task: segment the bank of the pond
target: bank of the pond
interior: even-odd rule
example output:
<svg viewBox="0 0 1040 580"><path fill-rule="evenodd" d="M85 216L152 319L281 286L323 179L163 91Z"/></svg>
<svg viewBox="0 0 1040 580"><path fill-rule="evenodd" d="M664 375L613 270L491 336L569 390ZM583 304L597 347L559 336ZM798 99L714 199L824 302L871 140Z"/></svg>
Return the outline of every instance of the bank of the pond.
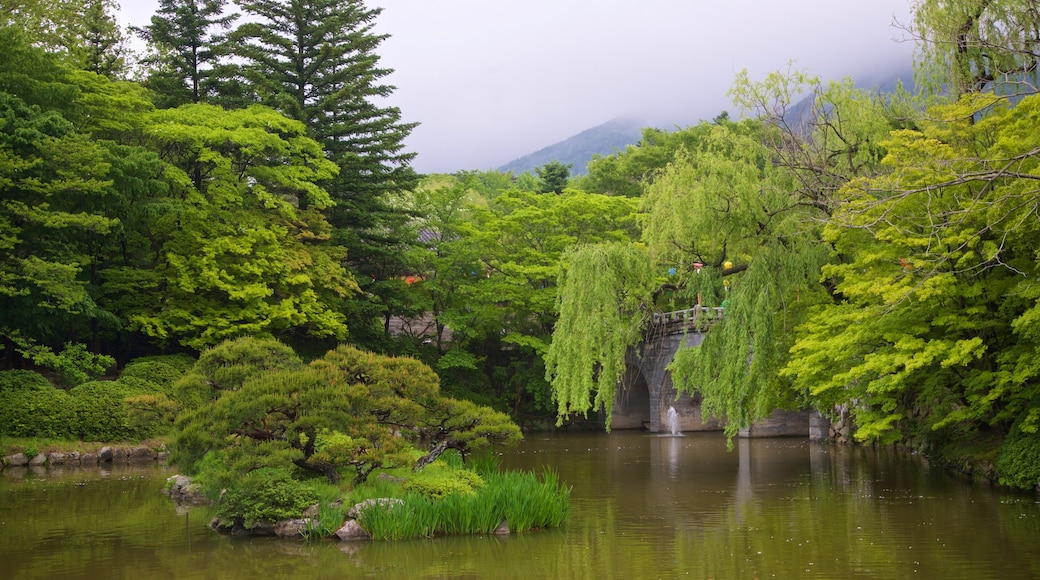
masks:
<svg viewBox="0 0 1040 580"><path fill-rule="evenodd" d="M34 445L30 444L5 452L0 458L0 468L13 467L68 466L90 466L109 463L121 464L153 462L166 463L168 456L165 444L153 445L144 444L134 445L113 445L99 444L95 445L71 444L66 447L57 447L50 445L41 450Z"/></svg>
<svg viewBox="0 0 1040 580"><path fill-rule="evenodd" d="M134 445L122 443L71 442L64 444L50 442L38 445L30 441L12 445L0 446L0 470L7 467L72 466L88 466L110 463L119 464L153 462L167 463L169 455L165 441L149 441ZM957 477L975 484L1012 489L1023 489L1001 483L996 464L1004 440L990 436L950 442L943 447L930 449L915 443L898 443L885 446L901 451L918 454L934 465L942 468ZM552 429L527 431L531 433L551 433ZM1040 492L1040 480L1033 489ZM848 445L843 443L829 442L834 445ZM592 429L581 429L577 431L588 432Z"/></svg>

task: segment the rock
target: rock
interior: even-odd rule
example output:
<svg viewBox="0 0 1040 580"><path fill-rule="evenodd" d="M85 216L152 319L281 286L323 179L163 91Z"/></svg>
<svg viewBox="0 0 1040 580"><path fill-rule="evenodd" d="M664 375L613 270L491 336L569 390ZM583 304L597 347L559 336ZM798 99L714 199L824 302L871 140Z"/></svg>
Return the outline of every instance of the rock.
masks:
<svg viewBox="0 0 1040 580"><path fill-rule="evenodd" d="M128 450L128 460L131 462L143 462L154 461L156 457L155 451L145 446L136 446Z"/></svg>
<svg viewBox="0 0 1040 580"><path fill-rule="evenodd" d="M293 519L281 520L277 522L274 527L274 533L277 537L299 539L303 537L306 532L313 528L317 528L318 522L309 518L297 518Z"/></svg>
<svg viewBox="0 0 1040 580"><path fill-rule="evenodd" d="M163 488L163 493L179 504L192 505L202 505L210 503L209 499L203 494L200 486L192 481L191 477L180 475L175 475L167 478L167 485Z"/></svg>
<svg viewBox="0 0 1040 580"><path fill-rule="evenodd" d="M503 520L496 528L493 533L496 535L501 536L510 535L510 529L507 520Z"/></svg>
<svg viewBox="0 0 1040 580"><path fill-rule="evenodd" d="M14 453L3 458L3 463L7 466L26 466L29 462L29 458L23 453Z"/></svg>
<svg viewBox="0 0 1040 580"><path fill-rule="evenodd" d="M116 448L112 450L112 462L121 464L129 462L129 453L131 451L127 448Z"/></svg>
<svg viewBox="0 0 1040 580"><path fill-rule="evenodd" d="M29 459L28 464L30 466L42 466L46 461L46 454L40 453Z"/></svg>
<svg viewBox="0 0 1040 580"><path fill-rule="evenodd" d="M85 452L80 455L80 461L81 465L88 465L97 464L99 461L99 456L95 453Z"/></svg>
<svg viewBox="0 0 1040 580"><path fill-rule="evenodd" d="M340 529L335 532L335 534L341 541L350 541L367 540L371 538L369 534L358 524L356 520L350 519Z"/></svg>
<svg viewBox="0 0 1040 580"><path fill-rule="evenodd" d="M390 511L394 507L404 503L401 499L393 498L376 498L362 501L352 506L348 512L348 517L352 519L356 519L366 510L373 506L378 505Z"/></svg>
<svg viewBox="0 0 1040 580"><path fill-rule="evenodd" d="M113 452L112 447L106 446L100 449L97 455L99 463L108 463L113 461Z"/></svg>
<svg viewBox="0 0 1040 580"><path fill-rule="evenodd" d="M247 528L240 523L231 521L222 520L217 517L210 521L209 527L222 534L229 534L235 536L274 536L276 523L271 521L258 521L254 523L252 527Z"/></svg>
<svg viewBox="0 0 1040 580"><path fill-rule="evenodd" d="M47 454L47 463L50 465L62 465L66 464L67 454L62 452L54 452Z"/></svg>
<svg viewBox="0 0 1040 580"><path fill-rule="evenodd" d="M81 465L81 453L74 451L67 453L66 463L70 465Z"/></svg>

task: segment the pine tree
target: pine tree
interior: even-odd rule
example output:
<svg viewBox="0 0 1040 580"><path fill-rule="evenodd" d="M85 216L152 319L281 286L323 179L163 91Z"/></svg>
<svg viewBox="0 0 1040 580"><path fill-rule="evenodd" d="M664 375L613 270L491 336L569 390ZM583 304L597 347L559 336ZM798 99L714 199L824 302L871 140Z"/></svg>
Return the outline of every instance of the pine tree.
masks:
<svg viewBox="0 0 1040 580"><path fill-rule="evenodd" d="M146 84L156 91L159 106L177 106L182 104L201 102L214 95L218 74L222 69L220 61L225 35L215 31L228 30L239 14L223 14L226 0L160 0L159 7L149 26L134 30L136 34L148 42L153 53L145 62L153 68Z"/></svg>
<svg viewBox="0 0 1040 580"><path fill-rule="evenodd" d="M313 137L324 145L329 158L340 166L339 176L327 187L336 204L327 214L336 231L333 241L348 248L348 258L360 281L371 281L365 291L370 295L379 295L384 287L377 282L402 274L402 244L410 243L398 233L408 217L388 204L388 196L416 185L418 177L408 165L415 154L404 151L404 141L416 124L403 122L399 108L378 105L377 101L392 93L394 87L381 82L392 70L380 67L376 50L387 36L373 33L373 22L382 9L368 9L360 0L244 0L239 4L251 21L239 27L231 36L233 53L242 61L238 78L246 86L245 97L267 104L305 123ZM384 318L390 314L383 307L362 308L358 315L366 319L380 310ZM362 329L354 324L355 339ZM388 303L385 296L376 300L382 304Z"/></svg>

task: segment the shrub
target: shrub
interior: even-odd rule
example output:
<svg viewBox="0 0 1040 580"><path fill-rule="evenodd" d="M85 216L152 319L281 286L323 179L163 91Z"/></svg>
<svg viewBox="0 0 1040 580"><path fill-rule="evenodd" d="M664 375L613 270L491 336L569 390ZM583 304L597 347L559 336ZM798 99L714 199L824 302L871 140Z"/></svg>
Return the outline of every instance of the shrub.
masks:
<svg viewBox="0 0 1040 580"><path fill-rule="evenodd" d="M1026 433L1015 427L1004 442L996 467L1000 484L1023 489L1033 489L1040 486L1040 433Z"/></svg>
<svg viewBox="0 0 1040 580"><path fill-rule="evenodd" d="M182 377L191 366L191 363L184 365L185 360L192 361L187 355L174 355L177 357L150 357L146 359L136 359L127 364L117 380L125 382L134 379L144 381L153 385L153 389L170 396L173 392L173 384Z"/></svg>
<svg viewBox="0 0 1040 580"><path fill-rule="evenodd" d="M8 370L6 371L0 371L0 394L6 391L21 390L46 390L54 388L52 384L42 375L36 372L27 370Z"/></svg>
<svg viewBox="0 0 1040 580"><path fill-rule="evenodd" d="M137 394L133 388L117 381L92 381L75 387L69 391L71 405L74 410L73 436L84 441L125 441L143 438L131 426L125 398Z"/></svg>
<svg viewBox="0 0 1040 580"><path fill-rule="evenodd" d="M452 494L464 494L471 495L475 494L477 489L483 486L484 482L478 474L470 470L453 468L441 462L436 462L426 467L423 471L415 474L406 481L403 486L406 491L414 492L436 499Z"/></svg>
<svg viewBox="0 0 1040 580"><path fill-rule="evenodd" d="M318 501L318 495L313 486L296 481L287 470L270 468L264 468L245 473L224 494L218 504L216 516L225 522L242 525L247 528L251 528L259 521L271 521L288 518L299 517L304 510Z"/></svg>
<svg viewBox="0 0 1040 580"><path fill-rule="evenodd" d="M9 370L4 373L5 384L0 389L0 434L15 437L42 437L62 439L76 438L70 427L75 421L75 414L69 393L55 388L41 376L25 371L16 371L13 380Z"/></svg>

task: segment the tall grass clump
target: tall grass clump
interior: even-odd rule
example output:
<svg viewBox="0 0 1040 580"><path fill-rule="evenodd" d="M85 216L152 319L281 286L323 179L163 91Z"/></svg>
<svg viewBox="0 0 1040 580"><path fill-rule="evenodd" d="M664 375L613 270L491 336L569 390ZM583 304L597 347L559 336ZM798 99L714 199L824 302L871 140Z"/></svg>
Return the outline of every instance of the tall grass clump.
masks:
<svg viewBox="0 0 1040 580"><path fill-rule="evenodd" d="M518 471L499 471L496 463L478 464L476 470L453 468L444 463L429 476L419 474L402 487L409 490L401 499L403 504L372 506L359 515L358 522L375 539L392 540L449 535L491 534L504 521L508 523L511 532L520 533L536 529L562 526L569 515L570 488L561 484L557 473L548 468L539 476L532 472ZM449 473L453 473L456 484L449 486L442 485ZM466 485L479 480L480 485Z"/></svg>
<svg viewBox="0 0 1040 580"><path fill-rule="evenodd" d="M486 488L492 491L494 504L508 523L511 532L523 532L538 528L560 527L569 515L570 488L560 484L558 474L549 468L545 468L540 479L533 472L517 471L500 472L486 479Z"/></svg>
<svg viewBox="0 0 1040 580"><path fill-rule="evenodd" d="M358 522L374 540L395 540L430 537L437 533L440 519L438 501L418 493L409 493L403 498L403 504L372 505L358 516Z"/></svg>

